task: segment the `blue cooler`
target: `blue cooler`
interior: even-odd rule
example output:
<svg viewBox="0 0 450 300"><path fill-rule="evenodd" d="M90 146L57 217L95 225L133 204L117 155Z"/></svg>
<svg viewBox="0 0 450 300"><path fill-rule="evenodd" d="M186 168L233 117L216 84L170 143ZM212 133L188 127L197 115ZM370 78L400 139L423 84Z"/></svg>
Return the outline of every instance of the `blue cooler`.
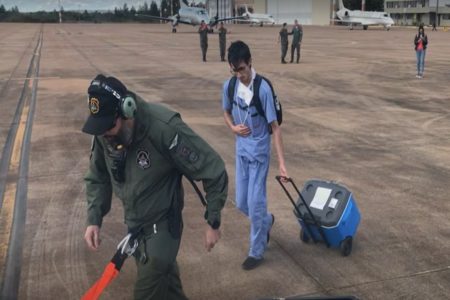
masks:
<svg viewBox="0 0 450 300"><path fill-rule="evenodd" d="M353 238L356 233L360 220L360 214L352 193L345 187L336 183L322 180L311 180L306 182L301 194L292 180L288 179L292 184L300 196L295 204L292 198L280 180L282 178L276 177L287 194L295 208L294 213L301 225L300 238L303 242L308 242L311 238L314 242L323 241L328 247L339 248L343 256L347 256L351 253Z"/></svg>

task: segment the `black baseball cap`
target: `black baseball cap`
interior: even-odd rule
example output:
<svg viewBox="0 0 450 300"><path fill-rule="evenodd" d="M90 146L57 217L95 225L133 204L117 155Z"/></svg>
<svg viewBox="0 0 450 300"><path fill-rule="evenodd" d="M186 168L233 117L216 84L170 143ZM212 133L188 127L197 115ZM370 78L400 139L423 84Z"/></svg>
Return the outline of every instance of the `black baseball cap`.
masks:
<svg viewBox="0 0 450 300"><path fill-rule="evenodd" d="M114 122L120 113L120 107L121 100L127 91L126 87L117 79L113 77L106 77L100 73L92 81L88 89L88 105L90 114L82 129L83 132L93 135L102 135L114 126Z"/></svg>

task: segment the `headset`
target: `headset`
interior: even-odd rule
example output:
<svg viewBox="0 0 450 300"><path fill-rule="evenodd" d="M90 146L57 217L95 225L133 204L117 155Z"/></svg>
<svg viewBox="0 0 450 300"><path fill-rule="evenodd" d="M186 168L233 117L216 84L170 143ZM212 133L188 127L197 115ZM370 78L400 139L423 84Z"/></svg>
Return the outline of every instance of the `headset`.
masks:
<svg viewBox="0 0 450 300"><path fill-rule="evenodd" d="M91 83L90 87L102 88L108 92L112 95L117 99L119 103L118 107L120 116L124 119L130 119L134 118L137 110L136 102L133 95L129 93L122 97L123 96L104 82L102 80L94 79Z"/></svg>

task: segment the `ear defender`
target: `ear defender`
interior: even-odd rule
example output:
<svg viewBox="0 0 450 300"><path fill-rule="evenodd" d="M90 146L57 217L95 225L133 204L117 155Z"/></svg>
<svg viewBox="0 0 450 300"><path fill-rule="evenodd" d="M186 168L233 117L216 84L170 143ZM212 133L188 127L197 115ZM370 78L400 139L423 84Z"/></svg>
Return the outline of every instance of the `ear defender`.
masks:
<svg viewBox="0 0 450 300"><path fill-rule="evenodd" d="M126 119L130 119L135 117L136 112L137 108L136 103L134 99L131 95L126 95L121 101L121 112L124 118Z"/></svg>

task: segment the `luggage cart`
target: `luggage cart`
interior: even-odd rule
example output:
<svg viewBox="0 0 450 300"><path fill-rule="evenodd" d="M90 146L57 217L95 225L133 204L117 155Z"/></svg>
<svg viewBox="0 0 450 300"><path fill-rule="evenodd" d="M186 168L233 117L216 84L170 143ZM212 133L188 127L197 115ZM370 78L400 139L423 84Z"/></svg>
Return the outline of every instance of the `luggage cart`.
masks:
<svg viewBox="0 0 450 300"><path fill-rule="evenodd" d="M352 250L353 240L356 233L360 220L360 214L352 193L345 187L334 182L319 180L311 180L306 183L301 193L292 179L276 176L276 179L283 189L294 207L294 213L300 225L300 239L307 244L311 238L315 244L322 240L328 247L339 248L342 256L349 256ZM282 181L291 183L300 197L296 204Z"/></svg>

